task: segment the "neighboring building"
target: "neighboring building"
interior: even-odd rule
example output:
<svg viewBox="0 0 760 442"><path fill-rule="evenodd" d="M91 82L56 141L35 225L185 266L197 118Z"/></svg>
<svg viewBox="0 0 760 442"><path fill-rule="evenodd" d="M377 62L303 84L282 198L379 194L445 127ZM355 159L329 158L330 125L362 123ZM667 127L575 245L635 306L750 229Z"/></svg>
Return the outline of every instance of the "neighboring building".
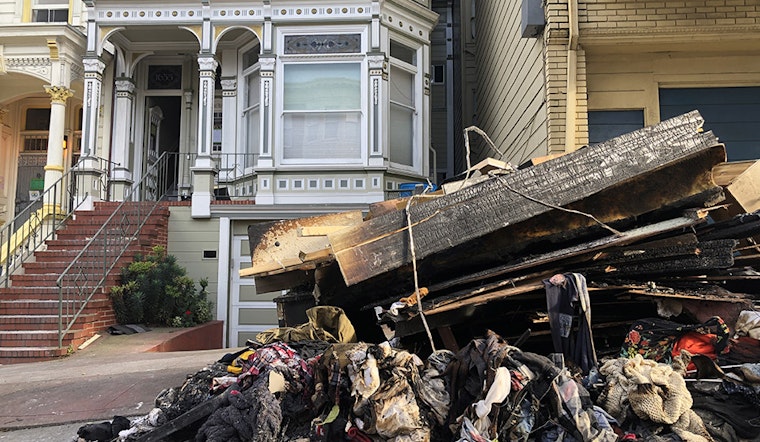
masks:
<svg viewBox="0 0 760 442"><path fill-rule="evenodd" d="M760 2L724 0L709 1L569 0L527 0L511 2L484 0L478 2L477 19L478 123L510 161L517 165L532 157L570 151L697 108L706 120L705 129L714 131L726 146L729 160L760 159L760 133L755 130L760 120ZM494 156L479 144L481 156Z"/></svg>
<svg viewBox="0 0 760 442"><path fill-rule="evenodd" d="M86 37L82 31L83 15L83 3L64 0L32 1L7 1L0 1L0 225L5 224L29 204L33 196L42 190L43 181L49 183L56 181L76 161L79 151L83 75L82 60L85 51Z"/></svg>

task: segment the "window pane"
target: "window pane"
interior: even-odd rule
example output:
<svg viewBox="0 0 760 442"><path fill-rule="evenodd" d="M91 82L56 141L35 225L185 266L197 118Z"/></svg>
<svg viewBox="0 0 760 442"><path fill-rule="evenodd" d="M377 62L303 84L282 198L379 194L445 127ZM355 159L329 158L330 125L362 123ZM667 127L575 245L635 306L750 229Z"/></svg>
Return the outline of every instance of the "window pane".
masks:
<svg viewBox="0 0 760 442"><path fill-rule="evenodd" d="M257 72L251 74L247 79L247 101L245 105L246 107L250 107L259 104L260 100L260 78L258 70Z"/></svg>
<svg viewBox="0 0 760 442"><path fill-rule="evenodd" d="M259 147L259 135L260 131L259 124L259 113L258 109L253 111L249 111L246 118L247 130L247 142L246 153L251 154L258 153ZM253 167L253 155L246 155L245 163L245 167Z"/></svg>
<svg viewBox="0 0 760 442"><path fill-rule="evenodd" d="M34 5L55 5L64 6L68 7L69 1L67 0L36 0Z"/></svg>
<svg viewBox="0 0 760 442"><path fill-rule="evenodd" d="M37 108L31 108L26 110L26 115L25 130L50 130L50 108L44 108L43 109Z"/></svg>
<svg viewBox="0 0 760 442"><path fill-rule="evenodd" d="M358 159L362 156L360 151L361 117L360 112L342 112L340 113L293 113L284 115L284 136L283 155L284 159L323 159L346 158Z"/></svg>
<svg viewBox="0 0 760 442"><path fill-rule="evenodd" d="M395 104L391 104L390 113L390 162L409 166L413 166L413 111L409 109Z"/></svg>
<svg viewBox="0 0 760 442"><path fill-rule="evenodd" d="M249 68L258 62L259 58L259 52L260 48L258 45L253 48L247 51L243 55L243 69Z"/></svg>
<svg viewBox="0 0 760 442"><path fill-rule="evenodd" d="M414 75L397 67L391 66L390 77L390 99L394 102L407 105L411 107L414 105Z"/></svg>
<svg viewBox="0 0 760 442"><path fill-rule="evenodd" d="M357 110L361 108L360 85L360 65L356 63L337 63L335 64L291 64L285 66L284 75L284 110Z"/></svg>
<svg viewBox="0 0 760 442"><path fill-rule="evenodd" d="M415 50L394 41L391 41L390 46L390 53L391 57L398 59L412 65L416 65L416 52Z"/></svg>

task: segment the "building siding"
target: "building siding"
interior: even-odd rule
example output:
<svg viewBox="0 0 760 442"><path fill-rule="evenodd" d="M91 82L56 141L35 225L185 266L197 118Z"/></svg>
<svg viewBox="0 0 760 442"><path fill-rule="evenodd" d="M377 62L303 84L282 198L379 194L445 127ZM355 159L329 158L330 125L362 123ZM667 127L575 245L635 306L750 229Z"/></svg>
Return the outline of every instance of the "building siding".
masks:
<svg viewBox="0 0 760 442"><path fill-rule="evenodd" d="M477 103L477 124L493 141L496 147L503 155L503 159L515 163L520 163L532 157L545 155L547 151L547 115L543 44L543 38L520 38L520 2L493 0L484 0L477 3L477 31L476 35L478 80ZM478 136L470 135L474 161L489 156L498 157Z"/></svg>
<svg viewBox="0 0 760 442"><path fill-rule="evenodd" d="M170 212L167 253L175 256L178 264L187 269L187 275L197 282L202 278L207 278L209 282L207 289L209 293L208 298L212 300L216 300L216 290L218 279L219 220L215 218L200 220L191 218L191 208L187 206L170 206ZM217 258L203 258L203 250L212 250L217 251Z"/></svg>

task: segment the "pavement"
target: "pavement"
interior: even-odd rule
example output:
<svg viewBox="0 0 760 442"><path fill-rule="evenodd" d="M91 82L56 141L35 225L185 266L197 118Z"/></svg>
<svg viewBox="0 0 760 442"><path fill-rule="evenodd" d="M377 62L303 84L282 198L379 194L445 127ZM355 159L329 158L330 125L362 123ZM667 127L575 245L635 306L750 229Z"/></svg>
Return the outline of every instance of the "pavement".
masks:
<svg viewBox="0 0 760 442"><path fill-rule="evenodd" d="M116 415L131 417L145 415L153 408L155 398L163 389L182 385L186 378L221 357L230 350L224 349L189 351L155 352L158 346L182 333L184 329L162 328L131 335L103 335L85 348L65 357L50 361L8 365L0 365L0 442L77 441L76 430L84 424L110 420Z"/></svg>

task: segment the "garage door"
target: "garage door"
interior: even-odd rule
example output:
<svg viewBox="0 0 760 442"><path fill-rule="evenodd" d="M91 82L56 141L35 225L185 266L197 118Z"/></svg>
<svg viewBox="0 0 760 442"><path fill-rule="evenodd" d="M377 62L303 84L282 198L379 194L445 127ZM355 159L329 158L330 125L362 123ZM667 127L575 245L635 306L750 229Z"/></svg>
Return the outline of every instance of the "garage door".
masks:
<svg viewBox="0 0 760 442"><path fill-rule="evenodd" d="M249 242L247 236L233 236L233 260L230 289L230 306L228 347L243 347L247 339L254 339L258 332L278 326L278 321L276 307L273 298L281 295L281 292L257 293L254 278L250 277L239 277L239 271L251 266Z"/></svg>
<svg viewBox="0 0 760 442"><path fill-rule="evenodd" d="M674 89L660 89L660 112L662 120L697 109L705 119L704 129L713 131L720 141L725 144L729 161L760 159L760 133L757 129L760 125L760 87L732 87L730 88L696 88Z"/></svg>

